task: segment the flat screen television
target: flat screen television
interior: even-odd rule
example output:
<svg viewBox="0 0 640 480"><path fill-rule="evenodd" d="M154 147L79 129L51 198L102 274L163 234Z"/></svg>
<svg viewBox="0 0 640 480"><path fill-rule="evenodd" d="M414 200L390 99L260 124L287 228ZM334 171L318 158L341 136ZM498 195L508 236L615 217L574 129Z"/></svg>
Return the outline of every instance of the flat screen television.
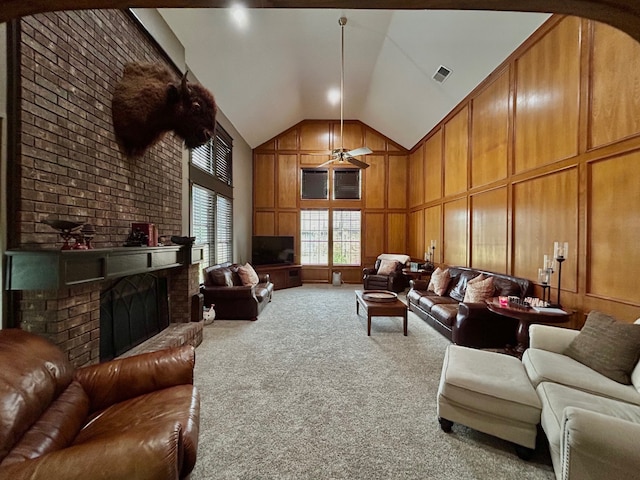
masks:
<svg viewBox="0 0 640 480"><path fill-rule="evenodd" d="M252 236L252 265L293 264L294 260L294 236Z"/></svg>

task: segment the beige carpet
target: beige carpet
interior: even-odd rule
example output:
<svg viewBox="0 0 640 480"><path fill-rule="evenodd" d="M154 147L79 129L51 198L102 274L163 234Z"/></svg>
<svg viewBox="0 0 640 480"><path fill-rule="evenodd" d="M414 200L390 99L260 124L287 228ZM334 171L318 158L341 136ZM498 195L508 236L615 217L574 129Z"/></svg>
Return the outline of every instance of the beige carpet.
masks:
<svg viewBox="0 0 640 480"><path fill-rule="evenodd" d="M531 462L520 461L509 443L458 425L448 435L441 431L437 422L435 401L443 355L448 341L410 312L408 337L402 336L402 318L377 317L373 318L371 338L366 335L366 317L355 315L355 286L306 285L275 292L273 301L255 322L218 320L205 328L203 343L197 348L196 383L202 394L201 427L198 461L191 480L224 479L554 479L547 447L542 442Z"/></svg>

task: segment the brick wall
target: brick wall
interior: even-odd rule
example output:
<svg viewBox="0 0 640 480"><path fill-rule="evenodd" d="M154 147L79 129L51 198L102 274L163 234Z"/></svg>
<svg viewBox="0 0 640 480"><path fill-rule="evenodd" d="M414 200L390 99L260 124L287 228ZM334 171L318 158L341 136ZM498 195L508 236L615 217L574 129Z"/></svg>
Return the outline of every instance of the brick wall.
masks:
<svg viewBox="0 0 640 480"><path fill-rule="evenodd" d="M95 247L121 246L128 234L132 222L151 222L158 226L160 235L181 234L182 147L180 139L169 134L141 158L134 160L127 159L119 152L111 122L111 101L115 85L121 76L124 64L130 61L147 61L167 64L166 59L126 12L118 10L85 11L48 13L21 19L21 47L20 134L18 149L20 197L15 209L17 213L16 238L10 239L11 247L44 248L62 246L58 235L48 226L39 221L50 216L88 222L96 227Z"/></svg>
<svg viewBox="0 0 640 480"><path fill-rule="evenodd" d="M123 157L118 148L111 121L111 100L115 85L121 76L124 64L130 61L158 62L170 65L156 46L125 11L114 10L43 13L20 20L19 119L15 160L17 168L11 181L15 195L11 198L14 221L9 234L10 248L60 248L63 244L58 234L40 220L50 217L93 223L97 232L92 244L97 248L122 246L133 222L151 222L157 226L159 235L181 234L182 142L171 134L149 149L143 157L133 160ZM100 293L105 284L94 283L55 291L18 291L16 320L21 328L47 336L68 353L71 361L78 366L97 362L99 358ZM190 297L198 291L196 267L194 281L193 267L183 267L168 275L176 275L171 301L179 315L171 321L190 321Z"/></svg>

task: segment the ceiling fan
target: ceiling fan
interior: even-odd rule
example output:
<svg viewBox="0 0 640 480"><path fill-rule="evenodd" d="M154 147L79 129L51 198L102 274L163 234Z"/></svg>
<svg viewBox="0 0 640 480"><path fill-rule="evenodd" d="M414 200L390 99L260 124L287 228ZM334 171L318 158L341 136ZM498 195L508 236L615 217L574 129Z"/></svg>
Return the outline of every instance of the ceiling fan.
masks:
<svg viewBox="0 0 640 480"><path fill-rule="evenodd" d="M332 150L332 158L328 161L318 166L318 168L323 167L336 162L341 163L348 162L362 169L370 167L368 164L359 160L354 157L373 153L368 147L362 147L348 151L345 151L343 143L344 123L344 37L344 27L347 22L347 17L340 17L339 24L341 27L341 75L340 98L340 148Z"/></svg>

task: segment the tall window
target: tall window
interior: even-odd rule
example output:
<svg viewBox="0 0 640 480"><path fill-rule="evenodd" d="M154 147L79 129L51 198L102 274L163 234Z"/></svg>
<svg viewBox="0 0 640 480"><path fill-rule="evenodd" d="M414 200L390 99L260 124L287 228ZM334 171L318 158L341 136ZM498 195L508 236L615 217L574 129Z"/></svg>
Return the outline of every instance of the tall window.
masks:
<svg viewBox="0 0 640 480"><path fill-rule="evenodd" d="M328 265L329 229L329 217L328 210L301 210L301 263L307 265Z"/></svg>
<svg viewBox="0 0 640 480"><path fill-rule="evenodd" d="M333 213L333 265L359 265L361 260L361 213L357 210L335 210Z"/></svg>
<svg viewBox="0 0 640 480"><path fill-rule="evenodd" d="M192 217L191 226L192 235L196 237L196 243L205 243L206 245L202 268L217 263L230 262L233 258L233 229L232 174L232 137L217 123L214 137L206 144L190 151L190 157L191 161L189 175L192 185L191 204Z"/></svg>

